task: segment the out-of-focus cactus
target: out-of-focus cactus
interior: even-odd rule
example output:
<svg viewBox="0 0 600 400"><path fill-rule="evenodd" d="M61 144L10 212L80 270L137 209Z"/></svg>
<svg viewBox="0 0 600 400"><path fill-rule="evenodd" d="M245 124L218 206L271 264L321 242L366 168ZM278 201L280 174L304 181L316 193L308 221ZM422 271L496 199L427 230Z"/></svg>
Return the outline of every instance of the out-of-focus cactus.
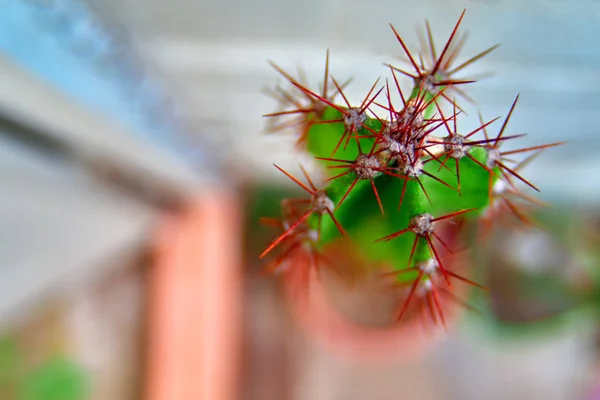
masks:
<svg viewBox="0 0 600 400"><path fill-rule="evenodd" d="M539 205L536 200L523 192L519 185L539 190L521 175L521 169L538 153L556 143L507 151L501 150L504 143L522 136L509 134L507 126L518 100L517 95L499 129L490 127L498 118L486 121L480 116L480 126L473 131L463 132L457 119L464 114L455 97L470 100L461 88L475 80L456 78L456 74L497 47L493 46L463 62L458 61L465 37L457 33L464 14L464 10L440 52L436 48L428 22L418 57L411 52L392 25L393 32L408 60L408 71L388 64L390 79L376 81L360 104L351 104L343 92L348 82L339 84L329 72L329 51L326 58L324 80L318 91L271 63L289 83L289 87L278 86L272 93L280 102L282 111L266 115L275 121L271 127L275 131L292 128L298 132L297 146L312 155L330 175L322 185L313 181L303 168L303 177L296 177L276 165L279 170L306 191L307 197L282 201L282 220L264 219L266 223L280 228L283 232L261 253L261 259L278 247L281 253L269 264L268 270L278 269L297 251L311 251L315 267L334 264L336 260L328 256L328 249L346 236L352 240L344 240L349 251L358 252L375 265L388 268L383 275L396 277L395 284L408 293L399 313L401 319L413 300L435 320L444 323L441 302L447 299L457 300L452 291L454 281L462 281L477 287L483 287L448 268L444 262L445 256L457 251L446 243L441 232L447 223L458 227L476 220L481 234L503 214L511 213L524 223L530 223L526 207ZM409 92L403 92L398 78L400 74L412 78L413 86ZM518 162L512 157L523 154L529 156ZM402 100L397 104L391 99L397 96Z"/></svg>

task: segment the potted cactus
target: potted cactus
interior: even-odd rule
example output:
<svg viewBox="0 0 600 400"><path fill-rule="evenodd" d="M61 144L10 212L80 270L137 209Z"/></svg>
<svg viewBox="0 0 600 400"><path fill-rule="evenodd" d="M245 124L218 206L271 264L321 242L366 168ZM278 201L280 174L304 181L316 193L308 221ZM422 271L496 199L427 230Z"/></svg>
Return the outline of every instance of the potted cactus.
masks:
<svg viewBox="0 0 600 400"><path fill-rule="evenodd" d="M297 148L312 155L327 176L324 182L317 182L301 167L301 176L295 175L276 165L277 169L305 192L305 196L282 201L280 219L263 219L265 223L279 229L279 233L259 256L272 258L266 267L268 271L282 271L300 319L338 342L350 331L356 348L373 352L373 347L364 347L368 337L379 346L385 336L397 343L397 334L410 332L414 336L416 327L423 325L446 328L454 315L452 304L468 305L463 301L467 287L486 288L472 278L476 266L467 262L466 251L474 240L464 233L475 231L481 239L494 221L510 216L529 225L528 209L539 203L522 188L538 191L537 187L522 175L522 167L543 150L561 143L555 143L504 151L502 146L523 136L509 133L508 124L518 102L518 94L498 128L494 124L500 117L488 120L479 115L480 123L475 130L463 131L459 120L465 117L462 102L471 100L463 89L474 83L473 79L456 77L471 64L494 50L496 45L459 63L465 36L458 34L466 9L461 15L440 51L434 42L430 26L426 22L420 52L412 53L396 29L390 24L393 33L407 59L408 68L386 65L389 75L385 80L377 79L360 103L351 104L344 92L349 82L338 82L329 70L329 50L326 55L324 78L319 88L313 88L272 63L287 82L271 92L282 108L268 116L273 131L294 130ZM344 283L342 292L351 293L368 281L372 292L388 298L385 317L376 322L362 322L334 305L336 296L332 276ZM399 76L409 77L413 86L403 91ZM403 341L402 351L414 346Z"/></svg>

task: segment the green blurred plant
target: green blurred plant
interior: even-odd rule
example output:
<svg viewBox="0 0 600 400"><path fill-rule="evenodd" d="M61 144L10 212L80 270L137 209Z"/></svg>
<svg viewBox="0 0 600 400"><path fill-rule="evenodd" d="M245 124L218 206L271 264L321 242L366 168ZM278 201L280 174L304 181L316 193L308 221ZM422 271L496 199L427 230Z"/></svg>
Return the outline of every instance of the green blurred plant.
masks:
<svg viewBox="0 0 600 400"><path fill-rule="evenodd" d="M2 399L27 400L83 400L89 397L89 376L83 368L67 357L58 355L49 358L33 368L26 367L23 354L16 341L8 336L0 340L0 395Z"/></svg>
<svg viewBox="0 0 600 400"><path fill-rule="evenodd" d="M487 277L491 299L480 295L474 296L472 300L479 307L491 315L486 324L487 333L499 338L539 340L543 336L559 333L563 330L597 323L600 312L600 279L598 257L598 229L597 220L598 210L587 208L573 209L570 204L563 204L553 209L540 209L530 215L536 222L536 226L525 226L515 231L514 226L496 226L490 233L488 240L474 251L474 262L485 267L484 273Z"/></svg>

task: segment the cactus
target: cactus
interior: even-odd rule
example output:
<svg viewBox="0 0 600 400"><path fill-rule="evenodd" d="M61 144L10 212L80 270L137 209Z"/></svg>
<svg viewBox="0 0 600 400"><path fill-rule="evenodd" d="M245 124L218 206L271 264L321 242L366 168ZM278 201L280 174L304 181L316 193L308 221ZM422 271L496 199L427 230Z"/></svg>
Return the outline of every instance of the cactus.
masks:
<svg viewBox="0 0 600 400"><path fill-rule="evenodd" d="M303 178L297 177L274 165L307 193L306 197L282 201L282 220L264 219L265 223L278 227L283 232L260 254L261 259L278 247L280 254L266 267L270 272L281 268L295 251L310 251L316 268L332 263L327 256L328 248L346 237L352 241L351 249L360 253L374 265L384 265L389 269L381 274L395 277L395 284L408 292L397 318L401 319L413 301L418 301L428 309L432 319L445 324L441 303L445 297L457 300L452 293L453 281L461 281L480 288L484 287L444 266L445 256L457 251L445 242L441 230L450 222L459 227L473 221L484 231L504 214L512 214L521 222L531 224L526 208L541 203L520 189L519 183L540 191L521 175L521 169L543 150L562 143L555 143L507 151L502 150L502 144L525 135L508 135L507 127L518 100L517 96L497 132L490 135L491 126L499 117L485 122L480 113L480 127L469 132L462 132L457 119L464 114L455 97L472 101L462 89L476 80L455 78L455 74L499 47L493 46L456 66L466 36L457 34L465 9L438 55L429 24L425 24L426 40L421 33L421 50L416 58L394 27L390 26L408 61L409 71L387 64L391 78L375 82L360 104L350 104L344 92L349 82L339 84L329 72L329 50L326 55L324 79L319 91L312 90L302 79L297 79L273 63L273 67L288 81L289 87L278 86L271 94L280 102L282 110L265 116L271 119L273 131L293 129L298 133L296 147L311 154L328 175L322 186L316 184L302 167ZM402 92L399 75L408 76L414 84L410 92ZM519 162L511 157L522 154L530 156ZM394 94L401 98L400 104L391 101Z"/></svg>

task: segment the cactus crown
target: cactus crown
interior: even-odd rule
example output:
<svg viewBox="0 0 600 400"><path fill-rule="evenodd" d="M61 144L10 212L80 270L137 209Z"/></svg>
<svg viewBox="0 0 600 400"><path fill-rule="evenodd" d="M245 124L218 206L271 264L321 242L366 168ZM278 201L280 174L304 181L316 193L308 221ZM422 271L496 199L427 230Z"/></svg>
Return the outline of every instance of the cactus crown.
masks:
<svg viewBox="0 0 600 400"><path fill-rule="evenodd" d="M530 159L555 143L508 151L502 151L503 142L523 136L507 134L507 126L518 100L517 96L497 132L489 135L490 126L499 118L486 121L480 116L480 126L469 132L462 132L457 121L463 113L455 98L460 97L472 102L462 88L475 80L454 78L456 74L498 47L493 46L457 65L466 36L457 34L464 10L439 55L436 49L429 24L425 24L427 40L421 35L421 48L417 58L412 54L397 31L390 25L408 61L409 71L387 64L392 78L375 82L360 104L351 104L344 93L348 82L340 84L329 73L329 50L326 57L324 81L320 90L315 91L274 64L275 69L289 82L289 88L278 87L272 93L282 107L281 111L266 115L276 121L270 128L276 131L292 128L298 133L297 146L313 155L329 175L322 187L314 183L303 168L303 181L277 167L308 194L308 198L284 200L282 220L278 224L283 231L262 254L261 258L280 246L281 253L268 268L275 270L295 251L313 251L315 264L325 262L319 256L327 253L327 247L345 236L351 238L353 251L359 251L376 265L386 264L400 287L409 287L399 318L405 313L412 298L420 297L428 304L433 319L444 322L439 293L451 293L452 280L457 279L475 286L481 286L449 269L444 264L445 255L455 252L444 238L444 224L453 223L455 227L475 220L484 231L504 214L512 214L523 223L531 223L524 208L538 203L518 187L518 182L539 190L520 174ZM403 93L398 78L399 74L409 77L413 83L412 91ZM511 156L522 153L530 156L521 161L514 160ZM401 100L400 105L391 101L394 90Z"/></svg>

